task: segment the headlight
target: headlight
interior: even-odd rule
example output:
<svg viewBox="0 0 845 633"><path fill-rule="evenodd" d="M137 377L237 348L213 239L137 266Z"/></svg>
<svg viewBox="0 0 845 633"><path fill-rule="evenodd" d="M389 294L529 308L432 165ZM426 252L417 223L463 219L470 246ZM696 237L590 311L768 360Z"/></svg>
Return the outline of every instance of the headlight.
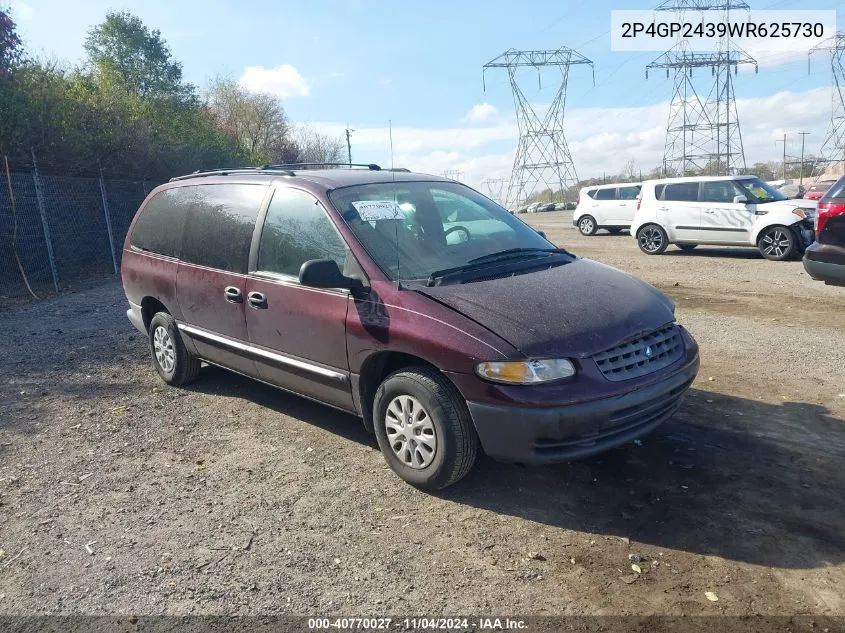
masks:
<svg viewBox="0 0 845 633"><path fill-rule="evenodd" d="M804 210L800 208L796 208L794 209L793 209L792 213L803 219L807 218L806 217L806 214Z"/></svg>
<svg viewBox="0 0 845 633"><path fill-rule="evenodd" d="M475 372L481 378L495 382L514 384L535 384L553 381L571 377L576 373L573 363L567 359L541 359L526 361L502 361L478 363L475 367Z"/></svg>

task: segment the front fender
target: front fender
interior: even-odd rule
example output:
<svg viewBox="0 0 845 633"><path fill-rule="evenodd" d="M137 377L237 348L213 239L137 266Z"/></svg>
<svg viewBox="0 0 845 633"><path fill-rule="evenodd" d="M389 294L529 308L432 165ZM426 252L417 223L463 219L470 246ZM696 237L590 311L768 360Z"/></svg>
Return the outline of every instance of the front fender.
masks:
<svg viewBox="0 0 845 633"><path fill-rule="evenodd" d="M766 229L773 226L784 226L791 227L801 222L804 219L796 215L790 210L777 210L758 216L752 227L750 238L751 244L756 245L760 234Z"/></svg>

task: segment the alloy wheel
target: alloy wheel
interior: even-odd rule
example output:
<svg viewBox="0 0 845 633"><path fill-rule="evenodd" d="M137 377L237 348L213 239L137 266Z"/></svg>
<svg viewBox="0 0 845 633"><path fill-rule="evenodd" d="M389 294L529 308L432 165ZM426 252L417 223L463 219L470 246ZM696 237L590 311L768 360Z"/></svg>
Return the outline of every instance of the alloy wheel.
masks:
<svg viewBox="0 0 845 633"><path fill-rule="evenodd" d="M658 228L652 226L644 229L639 233L639 242L644 251L651 252L656 252L663 246L663 236L661 232Z"/></svg>
<svg viewBox="0 0 845 633"><path fill-rule="evenodd" d="M580 220L579 228L583 234L591 234L594 230L594 224L592 220L588 217Z"/></svg>
<svg viewBox="0 0 845 633"><path fill-rule="evenodd" d="M789 236L785 233L784 229L776 228L765 234L761 240L761 244L765 255L772 257L783 258L789 250L791 246L791 242Z"/></svg>

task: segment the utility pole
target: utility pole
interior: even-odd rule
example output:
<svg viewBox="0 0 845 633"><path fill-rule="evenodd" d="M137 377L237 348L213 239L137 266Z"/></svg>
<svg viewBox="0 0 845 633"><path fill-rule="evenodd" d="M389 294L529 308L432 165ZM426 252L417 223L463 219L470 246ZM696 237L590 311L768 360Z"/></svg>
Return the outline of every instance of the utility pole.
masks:
<svg viewBox="0 0 845 633"><path fill-rule="evenodd" d="M351 168L352 163L351 144L351 134L356 130L351 129L347 126L345 131L347 144L348 156L348 163Z"/></svg>
<svg viewBox="0 0 845 633"><path fill-rule="evenodd" d="M784 132L782 140L776 140L775 143L776 144L779 142L783 143L783 151L782 176L785 181L786 179L786 140L787 136Z"/></svg>
<svg viewBox="0 0 845 633"><path fill-rule="evenodd" d="M805 141L805 136L811 133L803 131L798 133L802 136L801 147L800 169L799 174L799 184L803 184L804 155Z"/></svg>
<svg viewBox="0 0 845 633"><path fill-rule="evenodd" d="M813 164L811 176L816 177L831 167L837 170L841 169L845 160L845 32L839 31L834 35L811 49L808 55L808 73L810 60L813 53L822 52L829 53L831 66L832 80L832 98L833 102L830 122L825 139Z"/></svg>

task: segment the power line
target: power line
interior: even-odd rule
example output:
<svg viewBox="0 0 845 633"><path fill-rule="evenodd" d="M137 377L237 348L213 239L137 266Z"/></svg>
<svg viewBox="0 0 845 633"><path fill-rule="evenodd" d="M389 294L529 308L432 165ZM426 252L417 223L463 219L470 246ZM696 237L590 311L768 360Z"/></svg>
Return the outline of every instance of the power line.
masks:
<svg viewBox="0 0 845 633"><path fill-rule="evenodd" d="M510 49L483 66L483 79L488 69L503 68L507 70L513 96L519 132L519 139L504 205L513 209L521 204L540 188L564 191L578 182L575 166L567 144L564 132L564 116L566 93L570 67L574 65L588 65L593 69L593 62L574 50L566 47L553 50L541 50L521 51ZM542 88L542 69L551 68L560 72L556 93L547 111L539 114L529 102L518 81L517 72L524 68L534 69L537 74L538 85ZM593 84L596 79L593 70Z"/></svg>
<svg viewBox="0 0 845 633"><path fill-rule="evenodd" d="M710 53L692 52L685 39L646 66L646 79L650 69L666 69L667 78L674 71L674 87L667 127L663 164L665 173L682 175L691 172L701 173L708 172L712 175L735 173L745 168L745 159L736 106L733 75L737 75L739 65L752 64L757 72L757 61L742 50L731 46L729 38L723 38L717 51ZM685 11L721 11L727 23L729 11L750 8L743 0L666 0L655 9L661 11L673 11L680 14L679 21ZM706 93L698 90L693 78L693 69L709 69L713 79Z"/></svg>

